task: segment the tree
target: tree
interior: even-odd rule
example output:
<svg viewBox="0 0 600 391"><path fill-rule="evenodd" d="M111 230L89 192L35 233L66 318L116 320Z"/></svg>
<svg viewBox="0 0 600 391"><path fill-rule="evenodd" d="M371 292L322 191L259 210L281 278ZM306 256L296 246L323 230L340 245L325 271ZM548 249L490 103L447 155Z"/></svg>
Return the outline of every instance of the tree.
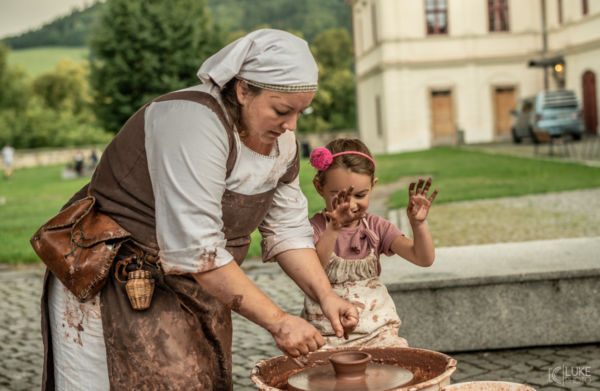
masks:
<svg viewBox="0 0 600 391"><path fill-rule="evenodd" d="M30 95L30 88L27 82L26 74L23 71L8 64L7 58L10 51L6 46L0 43L0 142L0 146L10 142L13 146L18 147L14 142L15 136L21 129L22 119L27 108Z"/></svg>
<svg viewBox="0 0 600 391"><path fill-rule="evenodd" d="M8 58L10 49L0 42L0 111L7 110L12 110L21 111L25 109L30 95L30 91L25 72L18 68L8 65Z"/></svg>
<svg viewBox="0 0 600 391"><path fill-rule="evenodd" d="M353 56L352 41L347 30L339 28L322 31L314 40L311 49L319 65L319 90L312 104L312 113L306 116L300 123L300 132L318 132L335 130L354 129L356 125L356 107L355 76L352 70L353 64Z"/></svg>
<svg viewBox="0 0 600 391"><path fill-rule="evenodd" d="M301 31L304 37L310 42L322 31L341 26L350 32L351 7L343 0L213 0L207 0L216 20L226 33L239 30L252 31L262 24L267 24L277 29Z"/></svg>
<svg viewBox="0 0 600 391"><path fill-rule="evenodd" d="M347 30L340 28L333 28L324 31L317 35L311 45L312 50L314 55L318 60L321 65L327 69L346 69L351 70L354 62L353 55L353 45L351 37Z"/></svg>
<svg viewBox="0 0 600 391"><path fill-rule="evenodd" d="M17 148L58 147L104 143L110 140L111 136L95 125L86 101L85 66L66 62L59 64L55 70L42 75L31 83L24 72L7 64L6 59L9 50L0 43L0 105L0 146L9 143Z"/></svg>
<svg viewBox="0 0 600 391"><path fill-rule="evenodd" d="M14 49L20 49L33 47L52 46L83 46L87 44L90 27L95 21L99 9L103 4L96 1L91 7L80 10L74 8L69 15L59 17L52 21L37 29L28 31L19 35L5 38L4 43Z"/></svg>
<svg viewBox="0 0 600 391"><path fill-rule="evenodd" d="M149 100L164 93L198 83L196 72L202 62L220 46L212 25L210 17L204 0L108 0L103 8L99 23L92 36L91 45L91 83L93 90L95 111L99 120L107 130L117 132L131 114Z"/></svg>
<svg viewBox="0 0 600 391"><path fill-rule="evenodd" d="M53 71L47 72L39 76L34 80L32 85L35 95L39 97L45 106L56 111L68 111L78 115L88 108L89 103L89 89L87 79L88 73L86 64L78 64L70 60L61 60Z"/></svg>
<svg viewBox="0 0 600 391"><path fill-rule="evenodd" d="M304 37L311 42L318 33L331 28L342 27L350 32L351 10L347 0L207 0L213 19L218 25L224 35L240 30L252 31L262 24L267 24L279 29L301 31ZM4 43L15 49L45 46L80 46L87 45L91 34L91 29L105 5L102 0L95 0L92 6L81 10L75 9L68 15L60 17L40 28L17 35L5 38Z"/></svg>

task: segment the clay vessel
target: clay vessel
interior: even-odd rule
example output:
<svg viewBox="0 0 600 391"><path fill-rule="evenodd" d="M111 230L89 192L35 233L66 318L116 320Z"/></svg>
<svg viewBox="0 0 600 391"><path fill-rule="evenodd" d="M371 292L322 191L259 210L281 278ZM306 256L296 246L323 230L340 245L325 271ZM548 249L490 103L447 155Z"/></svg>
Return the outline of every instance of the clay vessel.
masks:
<svg viewBox="0 0 600 391"><path fill-rule="evenodd" d="M365 377L365 372L368 364L371 360L372 356L366 352L354 351L349 351L345 352L341 352L333 354L328 358L334 369L337 379L353 380Z"/></svg>

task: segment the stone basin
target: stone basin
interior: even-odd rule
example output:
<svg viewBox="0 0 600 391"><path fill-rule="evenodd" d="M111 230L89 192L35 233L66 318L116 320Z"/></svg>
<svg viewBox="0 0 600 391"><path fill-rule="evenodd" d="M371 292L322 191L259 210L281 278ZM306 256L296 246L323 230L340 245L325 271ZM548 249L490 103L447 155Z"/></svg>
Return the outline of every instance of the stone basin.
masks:
<svg viewBox="0 0 600 391"><path fill-rule="evenodd" d="M456 360L442 353L424 349L414 348L367 348L359 350L372 355L372 362L398 366L412 372L415 377L407 384L389 391L437 391L450 383L450 377L456 369ZM289 377L304 369L322 365L330 365L328 358L334 353L346 350L356 350L354 349L334 349L332 350L314 352L307 356L305 368L301 368L287 356L281 356L259 361L252 370L251 379L259 390L270 391L287 390L287 381Z"/></svg>

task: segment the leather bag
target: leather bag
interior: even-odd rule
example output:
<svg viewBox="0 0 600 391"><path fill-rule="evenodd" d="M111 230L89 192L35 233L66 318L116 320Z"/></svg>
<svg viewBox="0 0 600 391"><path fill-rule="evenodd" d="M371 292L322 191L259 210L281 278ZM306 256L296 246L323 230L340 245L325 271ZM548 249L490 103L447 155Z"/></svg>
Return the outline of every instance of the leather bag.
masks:
<svg viewBox="0 0 600 391"><path fill-rule="evenodd" d="M95 207L95 197L88 196L73 203L64 209L42 226L33 236L30 241L34 250L54 275L81 301L85 301L95 296L105 284L112 263L122 243L132 235L109 216L98 212Z"/></svg>

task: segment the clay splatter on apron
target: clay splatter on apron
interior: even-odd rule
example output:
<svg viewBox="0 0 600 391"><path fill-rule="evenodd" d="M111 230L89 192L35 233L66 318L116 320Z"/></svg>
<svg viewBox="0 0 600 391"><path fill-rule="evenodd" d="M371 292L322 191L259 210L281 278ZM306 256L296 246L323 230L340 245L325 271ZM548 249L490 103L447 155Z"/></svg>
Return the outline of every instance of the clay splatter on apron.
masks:
<svg viewBox="0 0 600 391"><path fill-rule="evenodd" d="M63 286L62 289L64 289L67 300L65 304L66 306L63 316L63 320L62 327L65 328L64 332L64 336L66 339L73 338L73 342L83 346L81 334L84 330L84 324L86 324L92 319L100 319L101 315L99 306L96 298L93 299L86 303L82 303L77 300L75 296L71 295L67 288Z"/></svg>
<svg viewBox="0 0 600 391"><path fill-rule="evenodd" d="M352 303L357 309L359 313L359 321L355 330L349 334L347 340L336 337L330 323L322 314L322 310L317 303L306 297L302 316L309 321L319 330L326 340L325 350L337 347L408 347L406 340L398 336L398 332L401 322L396 312L395 306L385 287L378 278L378 261L373 250L370 255L361 259L346 260L334 254L326 269L326 273L336 294Z"/></svg>

